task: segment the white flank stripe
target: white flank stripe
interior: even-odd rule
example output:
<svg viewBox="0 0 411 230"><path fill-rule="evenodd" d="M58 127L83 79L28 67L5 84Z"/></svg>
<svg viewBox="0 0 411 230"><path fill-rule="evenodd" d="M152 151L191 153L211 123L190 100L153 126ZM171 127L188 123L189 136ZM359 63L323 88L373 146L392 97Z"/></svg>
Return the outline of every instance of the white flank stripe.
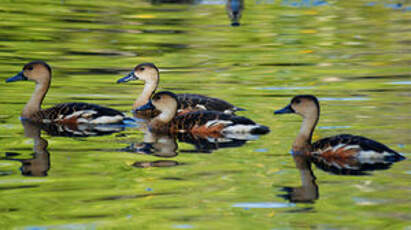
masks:
<svg viewBox="0 0 411 230"><path fill-rule="evenodd" d="M228 125L232 124L232 122L231 121L223 120L210 120L212 121L208 121L205 126L208 128L209 128L213 126L219 125L221 124L225 126Z"/></svg>
<svg viewBox="0 0 411 230"><path fill-rule="evenodd" d="M334 152L338 150L338 149L343 147L346 145L344 144L338 144L337 146L331 147L334 149L332 151Z"/></svg>
<svg viewBox="0 0 411 230"><path fill-rule="evenodd" d="M233 133L248 133L255 128L259 127L259 125L248 125L236 124L238 125L234 125L226 127L222 130L223 135L224 134Z"/></svg>
<svg viewBox="0 0 411 230"><path fill-rule="evenodd" d="M89 123L94 124L100 124L115 123L123 120L123 116L119 115L115 115L117 116L102 116L90 121Z"/></svg>
<svg viewBox="0 0 411 230"><path fill-rule="evenodd" d="M201 110L207 110L207 109L204 105L198 104L194 107Z"/></svg>

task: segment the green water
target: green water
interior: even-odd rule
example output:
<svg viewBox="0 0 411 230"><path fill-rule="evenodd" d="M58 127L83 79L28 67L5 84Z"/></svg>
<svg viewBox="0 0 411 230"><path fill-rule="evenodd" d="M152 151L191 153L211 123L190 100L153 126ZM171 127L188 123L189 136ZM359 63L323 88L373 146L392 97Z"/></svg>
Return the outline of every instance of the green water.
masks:
<svg viewBox="0 0 411 230"><path fill-rule="evenodd" d="M0 211L0 229L311 229L411 229L410 161L406 160L393 165L390 169L371 172L364 176L333 175L313 166L319 197L310 203L293 203L279 196L286 194L282 187L301 187L300 174L289 151L302 119L294 115L274 116L273 111L286 105L293 95L314 94L320 98L322 114L314 139L342 133L362 135L380 141L410 158L411 146L410 97L411 85L411 13L405 0L399 10L390 5L395 1L376 2L355 0L332 1L320 6L294 6L291 1L246 1L238 27L231 27L224 4L212 0L205 4L152 4L147 1L101 1L63 0L19 1L5 0L0 2ZM44 102L44 108L63 102L91 102L128 112L142 87L141 83L115 84L116 80L126 74L139 62L153 62L161 68L160 89L203 94L224 99L249 111L239 113L271 128L271 133L233 148L221 148L206 154L193 152L194 147L186 142L177 142L177 153L166 158L126 150L131 146L142 142L146 135L137 128L129 128L122 132L103 136L74 138L51 136L37 129L26 135L18 116L35 86L30 82L3 83L5 79L20 71L24 64L37 58L47 61L53 68L52 86ZM31 159L33 152L40 152L43 171L50 165L46 176L24 176L20 170L23 164L15 159ZM48 149L33 150L33 145L47 141Z"/></svg>

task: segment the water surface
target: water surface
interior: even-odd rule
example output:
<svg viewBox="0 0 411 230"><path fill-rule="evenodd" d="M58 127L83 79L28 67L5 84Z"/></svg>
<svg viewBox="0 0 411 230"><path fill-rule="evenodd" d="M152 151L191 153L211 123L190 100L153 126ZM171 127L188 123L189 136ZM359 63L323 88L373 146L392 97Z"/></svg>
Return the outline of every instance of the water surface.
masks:
<svg viewBox="0 0 411 230"><path fill-rule="evenodd" d="M391 165L389 169L370 171L365 175L340 175L312 166L319 192L310 193L309 203L291 199L289 194L302 186L300 173L289 151L302 119L292 115L276 117L272 110L283 108L295 94L314 94L320 98L322 114L314 140L341 133L362 135L380 141L410 158L411 147L410 90L411 72L410 65L411 51L410 4L405 1L367 1L363 0L335 1L245 1L238 26L232 26L224 1L184 1L180 4L157 1L58 1L43 0L35 2L19 1L1 1L0 6L0 156L0 225L6 229L339 229L407 229L411 227L410 196L410 160ZM44 108L58 103L74 101L96 103L129 112L133 101L142 89L141 83L115 84L116 80L129 72L136 65L142 62L154 62L161 70L160 89L183 93L198 93L221 98L248 110L239 114L271 127L271 134L234 146L205 151L204 146L176 140L177 149L166 156L138 151L130 151L130 147L143 142L146 134L135 127L108 135L84 137L70 137L54 136L44 131L27 134L18 117L34 86L31 82L4 83L5 79L20 71L25 63L37 59L46 60L54 68L52 85L44 102ZM44 168L27 173L27 161L35 161ZM34 148L46 140L48 147Z"/></svg>

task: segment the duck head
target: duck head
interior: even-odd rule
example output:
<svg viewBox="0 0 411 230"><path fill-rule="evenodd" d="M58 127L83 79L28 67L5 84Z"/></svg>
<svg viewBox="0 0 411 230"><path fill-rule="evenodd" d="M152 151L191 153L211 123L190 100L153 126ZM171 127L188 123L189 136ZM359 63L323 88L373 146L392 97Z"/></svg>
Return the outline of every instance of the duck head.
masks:
<svg viewBox="0 0 411 230"><path fill-rule="evenodd" d="M34 61L27 64L23 67L23 70L13 77L10 78L6 80L7 83L11 82L20 81L31 80L37 82L35 83L50 82L51 78L51 68L46 62L42 61Z"/></svg>
<svg viewBox="0 0 411 230"><path fill-rule="evenodd" d="M161 91L163 92L156 93L149 102L142 106L138 107L135 111L142 111L156 109L160 111L160 115L159 116L164 122L168 122L169 121L174 117L177 112L178 105L178 101L176 96L174 93L167 91Z"/></svg>
<svg viewBox="0 0 411 230"><path fill-rule="evenodd" d="M274 111L274 114L295 113L300 115L304 118L319 116L320 108L318 100L315 96L311 95L299 95L294 97L291 101L291 103L282 109Z"/></svg>
<svg viewBox="0 0 411 230"><path fill-rule="evenodd" d="M126 76L118 80L117 83L121 83L131 81L137 80L141 80L147 82L158 82L159 78L159 71L157 67L152 63L143 63L136 66L133 71L132 71Z"/></svg>

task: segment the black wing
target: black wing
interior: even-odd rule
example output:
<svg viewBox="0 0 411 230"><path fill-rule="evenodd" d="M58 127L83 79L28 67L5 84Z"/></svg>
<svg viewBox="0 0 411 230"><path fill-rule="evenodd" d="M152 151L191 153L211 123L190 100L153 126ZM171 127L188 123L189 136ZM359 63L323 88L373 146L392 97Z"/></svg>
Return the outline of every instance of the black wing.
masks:
<svg viewBox="0 0 411 230"><path fill-rule="evenodd" d="M224 112L227 111L232 111L232 112L236 111L245 110L236 107L233 105L223 100L216 98L209 97L201 95L193 94L177 94L177 98L179 102L179 109L184 109L189 108L196 109L194 108L216 111Z"/></svg>
<svg viewBox="0 0 411 230"><path fill-rule="evenodd" d="M76 116L77 113L79 117L85 118L90 121L104 116L109 117L114 117L119 116L119 118L125 118L124 114L119 111L110 108L97 105L93 104L83 103L65 103L63 104L59 104L51 108L46 109L40 111L32 116L32 120L43 122L44 120L48 120L52 122L57 120L62 120L70 118L70 116ZM83 114L82 115L81 111L88 111Z"/></svg>

